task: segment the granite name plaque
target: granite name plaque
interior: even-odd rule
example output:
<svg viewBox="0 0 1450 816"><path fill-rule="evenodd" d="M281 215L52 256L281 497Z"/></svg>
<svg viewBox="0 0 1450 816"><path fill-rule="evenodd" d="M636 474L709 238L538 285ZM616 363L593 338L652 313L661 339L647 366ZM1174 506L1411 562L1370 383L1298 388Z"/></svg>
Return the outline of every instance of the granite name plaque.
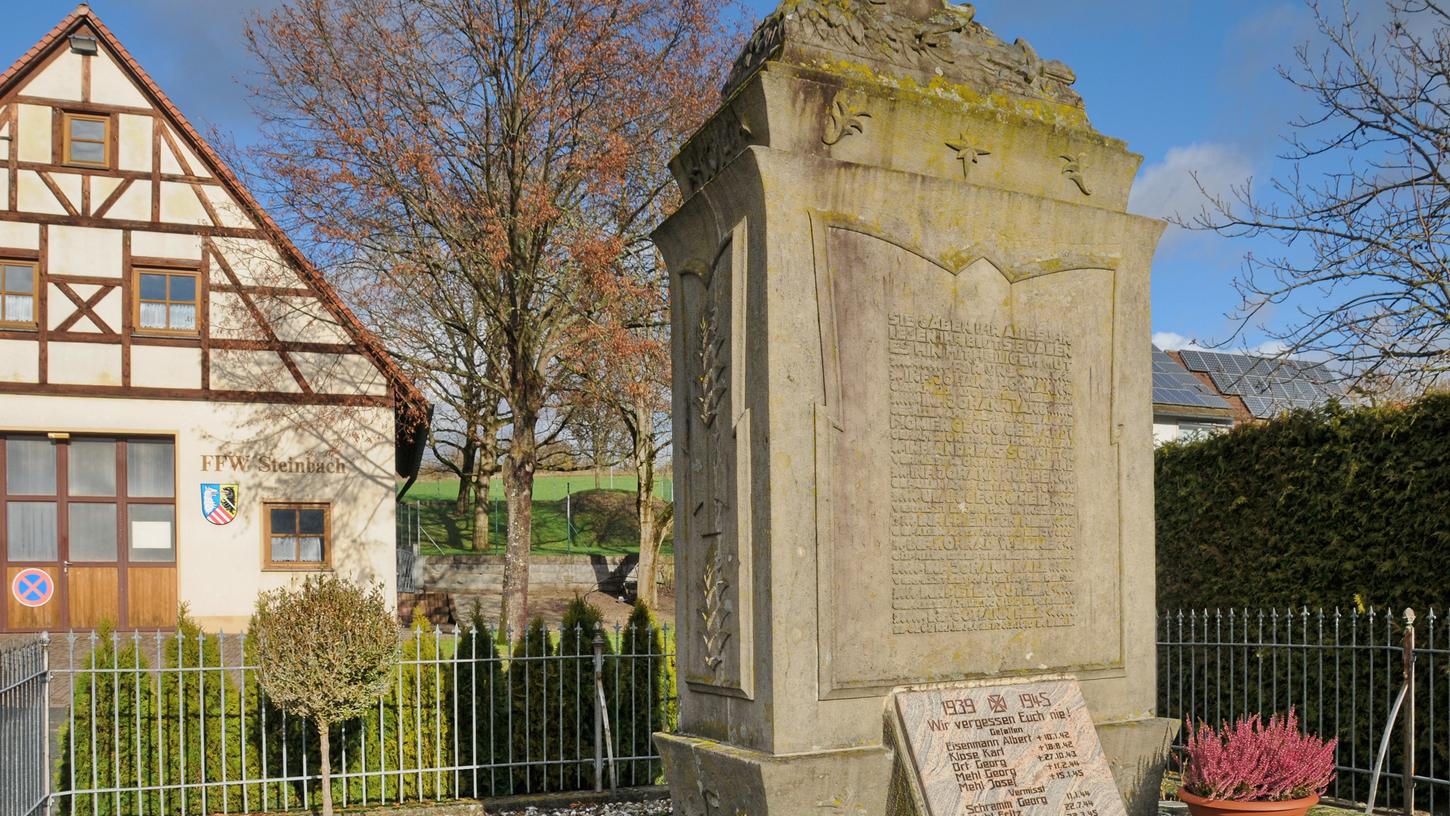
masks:
<svg viewBox="0 0 1450 816"><path fill-rule="evenodd" d="M1124 816L1125 811L1078 684L1073 678L1026 682L986 683L899 692L894 695L897 732L906 757L915 808L924 816Z"/></svg>

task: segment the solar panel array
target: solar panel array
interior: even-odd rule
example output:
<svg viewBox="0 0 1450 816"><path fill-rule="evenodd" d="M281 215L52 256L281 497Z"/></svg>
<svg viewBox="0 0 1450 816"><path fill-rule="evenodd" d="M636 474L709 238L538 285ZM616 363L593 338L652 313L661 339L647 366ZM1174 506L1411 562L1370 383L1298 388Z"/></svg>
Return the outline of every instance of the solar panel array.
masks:
<svg viewBox="0 0 1450 816"><path fill-rule="evenodd" d="M1242 398L1249 411L1257 418L1269 418L1294 408L1313 408L1341 395L1340 389L1335 385L1333 373L1320 364L1294 360L1271 359L1241 354L1187 350L1178 352L1187 370L1207 374L1220 392Z"/></svg>
<svg viewBox="0 0 1450 816"><path fill-rule="evenodd" d="M1227 410L1231 407L1227 401L1215 394L1168 355L1155 346L1153 350L1153 403L1158 404Z"/></svg>

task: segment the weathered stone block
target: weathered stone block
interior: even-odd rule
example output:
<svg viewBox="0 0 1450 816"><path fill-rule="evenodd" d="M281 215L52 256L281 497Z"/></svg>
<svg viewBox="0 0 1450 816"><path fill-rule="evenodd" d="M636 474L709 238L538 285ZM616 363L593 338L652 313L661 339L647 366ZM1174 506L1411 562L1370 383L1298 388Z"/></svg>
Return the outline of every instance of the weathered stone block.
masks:
<svg viewBox="0 0 1450 816"><path fill-rule="evenodd" d="M1154 695L1154 616L1148 269L1163 223L1125 213L1139 157L1091 128L1065 65L1040 59L1025 42L1006 43L981 26L968 5L949 8L938 0L789 0L759 27L728 81L726 102L671 163L685 200L655 235L671 271L675 387L676 570L681 731L691 736L692 776L711 789L715 753L733 769L747 755L785 775L846 752L884 750L880 715L886 694L903 685L1067 673L1077 679L1096 723L1129 723L1151 717ZM1152 751L1127 736L1117 752L1132 767ZM855 776L877 786L862 802L883 801L890 774ZM670 776L678 798L699 795L693 786Z"/></svg>

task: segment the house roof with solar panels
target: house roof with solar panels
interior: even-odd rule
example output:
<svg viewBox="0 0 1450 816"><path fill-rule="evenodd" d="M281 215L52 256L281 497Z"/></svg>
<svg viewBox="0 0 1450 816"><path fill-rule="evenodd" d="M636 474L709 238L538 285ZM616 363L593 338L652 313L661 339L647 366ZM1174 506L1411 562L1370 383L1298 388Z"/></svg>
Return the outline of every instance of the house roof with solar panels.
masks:
<svg viewBox="0 0 1450 816"><path fill-rule="evenodd" d="M1164 353L1175 360L1199 382L1232 407L1236 422L1267 420L1292 409L1316 407L1343 396L1334 371L1322 364L1298 360L1261 357L1253 355L1194 350L1182 350Z"/></svg>
<svg viewBox="0 0 1450 816"><path fill-rule="evenodd" d="M1233 420L1233 408L1231 404L1194 376L1170 354L1154 346L1152 351L1153 359L1153 398L1155 414L1166 414L1229 421Z"/></svg>

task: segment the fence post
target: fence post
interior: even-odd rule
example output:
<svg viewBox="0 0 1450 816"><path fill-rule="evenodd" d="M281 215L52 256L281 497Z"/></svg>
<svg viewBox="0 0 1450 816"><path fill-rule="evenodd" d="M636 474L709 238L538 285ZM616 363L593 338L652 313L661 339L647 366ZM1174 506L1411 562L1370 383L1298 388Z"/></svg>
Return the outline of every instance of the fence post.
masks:
<svg viewBox="0 0 1450 816"><path fill-rule="evenodd" d="M593 701L594 725L594 788L596 792L603 790L603 714L600 697L596 692L589 695ZM603 638L600 630L596 629L593 640L593 654L594 674L591 692L602 682L603 670Z"/></svg>
<svg viewBox="0 0 1450 816"><path fill-rule="evenodd" d="M1415 633L1414 626L1416 615L1412 608L1406 608L1404 612L1405 626L1403 640L1403 676L1406 689L1405 703L1402 713L1402 726L1404 737L1404 751L1402 771L1403 797L1403 807L1405 816L1413 816L1415 797L1415 699L1416 695L1415 682Z"/></svg>
<svg viewBox="0 0 1450 816"><path fill-rule="evenodd" d="M41 734L42 752L41 792L43 796L43 813L47 816L51 813L52 807L50 787L51 783L50 732L50 681L49 658L50 637L48 632L42 632L40 637L41 647L41 682L40 697L42 730Z"/></svg>

